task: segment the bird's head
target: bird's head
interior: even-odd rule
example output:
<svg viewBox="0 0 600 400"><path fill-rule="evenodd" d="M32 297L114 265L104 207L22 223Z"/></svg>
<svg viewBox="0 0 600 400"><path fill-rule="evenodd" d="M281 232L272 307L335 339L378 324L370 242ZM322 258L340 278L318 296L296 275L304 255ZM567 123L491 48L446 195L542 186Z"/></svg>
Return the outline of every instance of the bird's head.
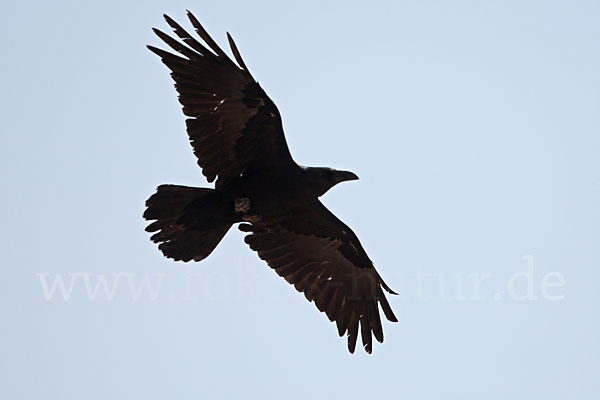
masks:
<svg viewBox="0 0 600 400"><path fill-rule="evenodd" d="M305 169L309 173L311 185L317 193L317 196L321 196L338 183L345 181L357 180L359 179L357 175L351 172L338 170L330 168L320 167L314 168L313 166Z"/></svg>

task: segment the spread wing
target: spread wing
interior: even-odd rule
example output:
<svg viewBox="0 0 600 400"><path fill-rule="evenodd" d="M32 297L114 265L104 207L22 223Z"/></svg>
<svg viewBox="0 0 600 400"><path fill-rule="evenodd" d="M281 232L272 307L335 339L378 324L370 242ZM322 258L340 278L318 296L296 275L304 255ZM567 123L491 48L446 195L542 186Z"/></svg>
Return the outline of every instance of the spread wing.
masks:
<svg viewBox="0 0 600 400"><path fill-rule="evenodd" d="M379 342L383 342L383 331L379 311L379 305L389 321L398 322L385 296L383 289L390 293L395 294L382 280L352 230L341 221L317 200L308 208L296 209L281 218L264 219L256 223L240 225L240 230L251 233L245 237L246 243L281 276L314 303L320 311L325 312L330 321L335 321L340 336L347 332L349 352L353 353L355 349L360 325L363 346L368 353L372 353L372 334Z"/></svg>
<svg viewBox="0 0 600 400"><path fill-rule="evenodd" d="M164 64L170 69L184 114L189 117L186 121L187 130L193 149L203 173L210 183L217 178L217 188L247 172L274 167L281 167L294 162L285 141L280 114L275 105L251 75L244 63L232 38L228 33L229 44L239 66L234 63L212 39L193 15L188 11L188 16L197 33L206 45L200 43L166 14L165 19L183 43L156 29L154 33L180 55L176 55L152 46L147 47L159 56Z"/></svg>

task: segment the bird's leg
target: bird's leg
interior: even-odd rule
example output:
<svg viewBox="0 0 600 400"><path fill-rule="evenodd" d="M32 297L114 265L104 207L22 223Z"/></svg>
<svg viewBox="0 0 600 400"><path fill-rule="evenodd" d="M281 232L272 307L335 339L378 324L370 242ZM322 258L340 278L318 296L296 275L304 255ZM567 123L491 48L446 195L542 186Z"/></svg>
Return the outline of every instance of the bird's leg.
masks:
<svg viewBox="0 0 600 400"><path fill-rule="evenodd" d="M250 199L247 197L243 197L239 198L236 198L234 202L234 208L236 212L245 213L249 211L251 207Z"/></svg>
<svg viewBox="0 0 600 400"><path fill-rule="evenodd" d="M262 220L262 216L258 214L254 213L248 213L251 207L251 203L249 197L242 197L240 198L236 198L234 202L234 208L236 212L242 213L242 220L246 222L256 223Z"/></svg>

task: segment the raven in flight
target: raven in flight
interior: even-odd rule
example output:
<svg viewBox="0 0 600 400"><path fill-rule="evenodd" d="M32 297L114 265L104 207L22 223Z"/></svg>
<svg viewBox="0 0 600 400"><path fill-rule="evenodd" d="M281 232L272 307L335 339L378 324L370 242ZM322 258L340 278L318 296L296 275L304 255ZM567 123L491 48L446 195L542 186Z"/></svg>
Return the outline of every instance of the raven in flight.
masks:
<svg viewBox="0 0 600 400"><path fill-rule="evenodd" d="M162 184L146 202L145 219L154 221L145 230L155 232L151 238L167 258L184 261L200 261L211 253L232 225L241 222L239 230L249 233L244 240L279 275L289 282L331 320L336 322L340 337L347 333L349 352L354 353L360 327L362 342L366 352L372 353L372 334L380 342L384 341L379 305L389 321L398 322L382 290L395 294L383 281L353 231L333 214L319 201L319 197L340 182L359 179L354 173L327 168L304 167L295 163L286 144L280 112L249 72L231 36L226 35L237 64L233 62L208 34L189 11L188 16L203 44L192 36L167 15L163 16L182 42L158 30L153 31L179 55L148 46L170 70L185 115L188 135L199 165L209 182L216 181L214 189Z"/></svg>

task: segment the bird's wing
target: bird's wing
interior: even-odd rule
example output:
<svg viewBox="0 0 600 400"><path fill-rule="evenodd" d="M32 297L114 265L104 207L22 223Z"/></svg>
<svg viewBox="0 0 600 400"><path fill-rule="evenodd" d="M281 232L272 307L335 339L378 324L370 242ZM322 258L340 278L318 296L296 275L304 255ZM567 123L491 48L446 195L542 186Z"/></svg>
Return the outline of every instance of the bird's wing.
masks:
<svg viewBox="0 0 600 400"><path fill-rule="evenodd" d="M256 169L283 166L293 162L285 140L280 114L275 105L251 75L244 63L231 36L228 34L229 43L238 64L234 63L206 32L196 18L188 11L188 16L198 35L206 44L202 44L166 15L165 19L183 43L156 29L154 33L180 55L176 55L152 46L147 47L159 56L164 64L170 69L184 114L189 117L186 121L187 131L200 167L210 183L217 178L217 186L227 183L244 173Z"/></svg>
<svg viewBox="0 0 600 400"><path fill-rule="evenodd" d="M383 333L379 310L380 305L388 321L397 321L382 289L395 294L383 281L352 230L335 216L321 203L317 200L310 207L294 210L285 216L264 219L257 223L240 225L240 230L251 233L245 237L246 243L281 276L292 285L310 301L314 301L318 309L326 314L329 319L336 322L340 337L347 332L349 352L354 352L360 327L363 346L369 354L372 350L372 333L379 342L383 342Z"/></svg>

